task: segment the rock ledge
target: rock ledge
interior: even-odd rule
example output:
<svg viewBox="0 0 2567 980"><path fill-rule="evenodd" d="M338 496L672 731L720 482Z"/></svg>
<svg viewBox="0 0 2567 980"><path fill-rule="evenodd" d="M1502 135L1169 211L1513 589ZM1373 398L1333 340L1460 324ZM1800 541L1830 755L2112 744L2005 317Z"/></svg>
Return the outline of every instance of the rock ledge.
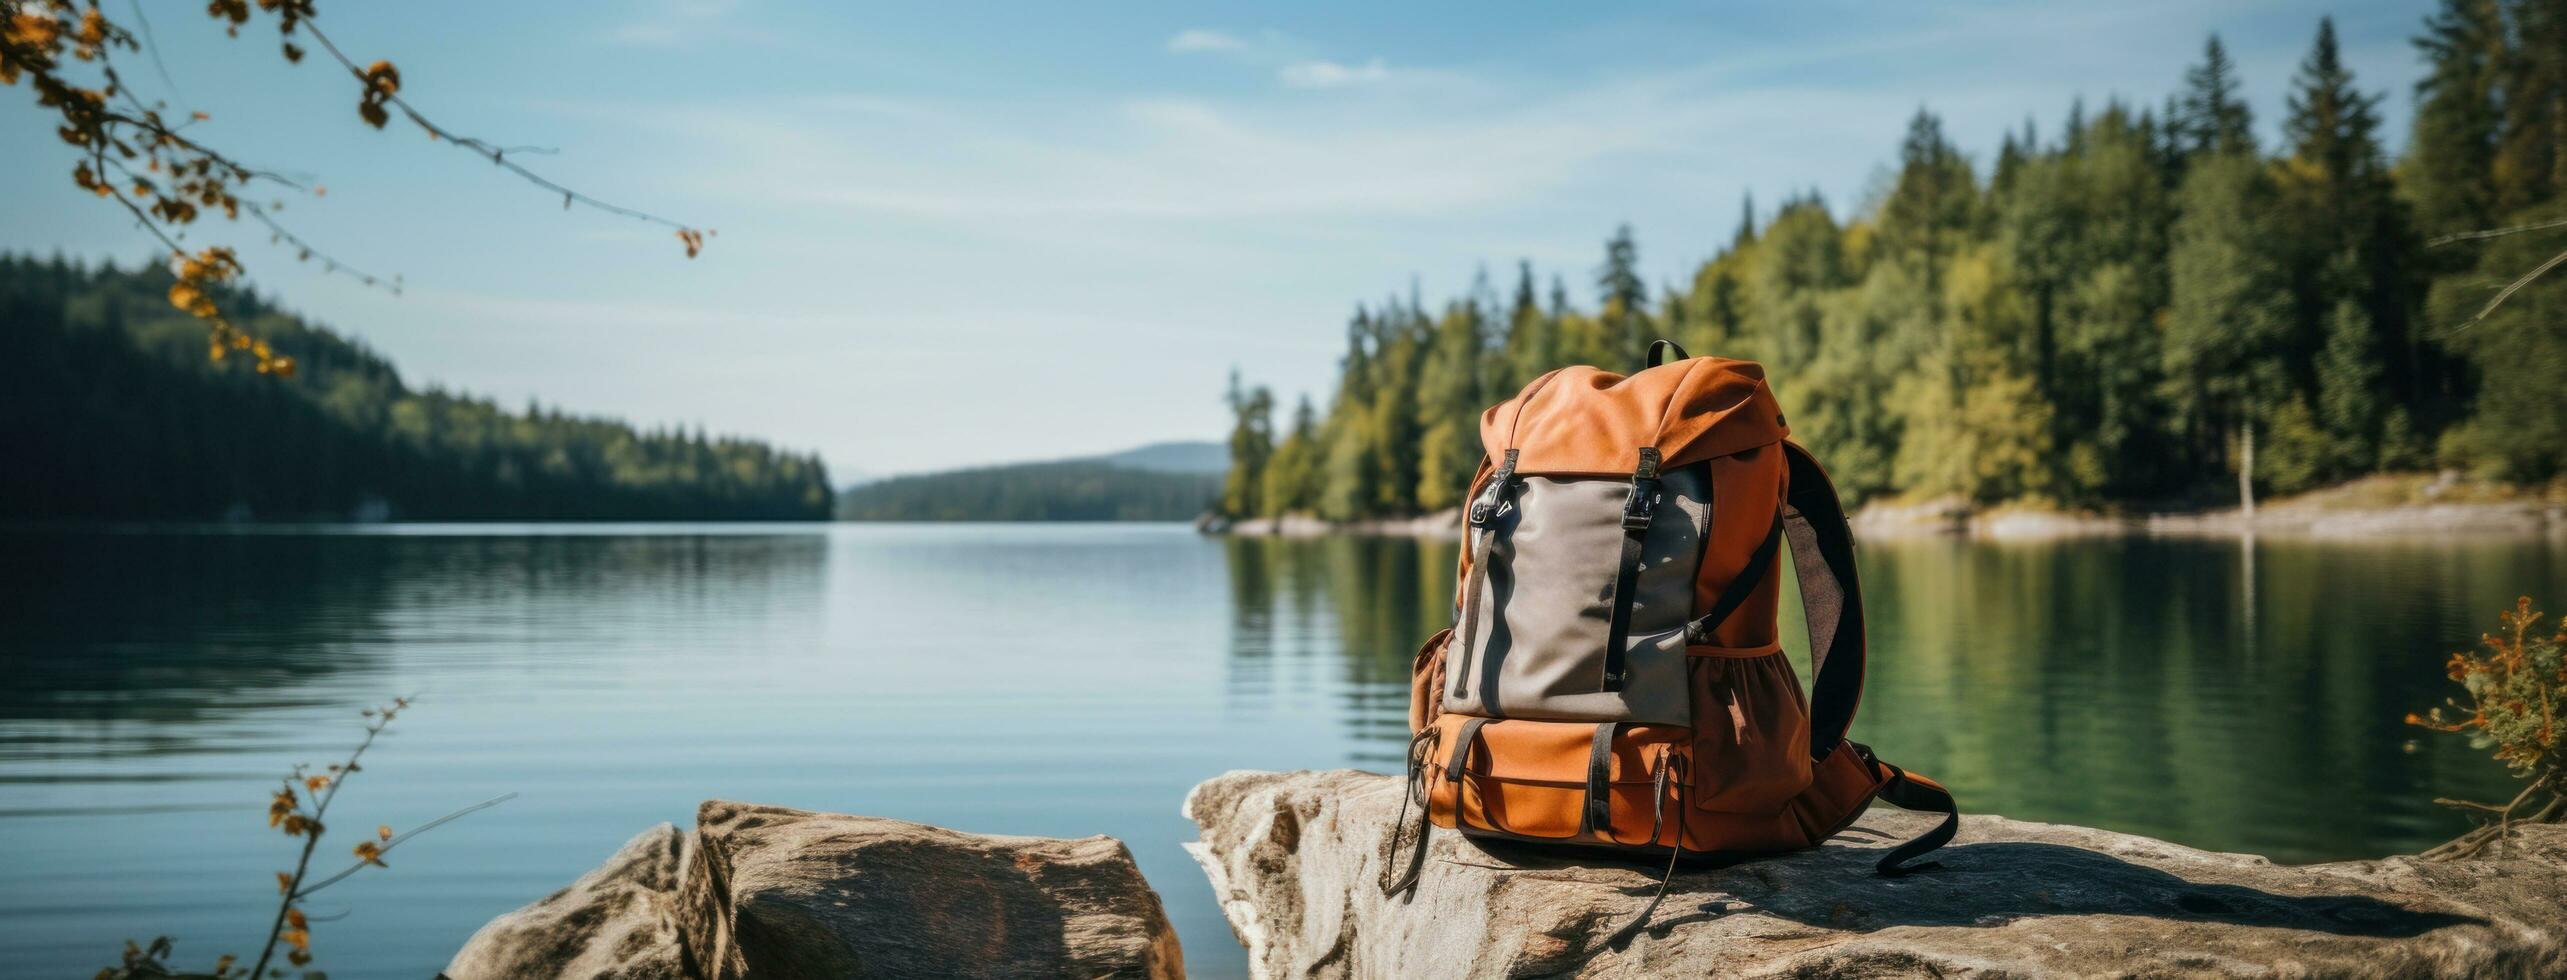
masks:
<svg viewBox="0 0 2567 980"><path fill-rule="evenodd" d="M972 834L903 821L715 800L704 803L689 835L664 824L634 839L606 863L562 891L483 926L445 969L454 980L543 976L627 980L734 980L745 977L899 977L920 976L1181 978L1185 972L1176 933L1122 843L1103 835L1075 840Z"/></svg>
<svg viewBox="0 0 2567 980"><path fill-rule="evenodd" d="M1378 887L1399 802L1400 784L1388 776L1342 770L1286 773L1231 772L1197 786L1183 811L1202 828L1195 852L1259 976L2090 976L2567 976L2567 826L2525 827L2495 859L2441 865L2408 858L2281 867L2261 857L2200 851L2141 836L1970 815L1936 871L1893 880L1871 875L1872 848L1924 831L1933 818L1878 805L1835 841L1811 852L1682 873L1649 929L1619 952L1602 942L1654 889L1654 867L1564 860L1542 851L1487 847L1439 830L1413 902L1385 898Z"/></svg>

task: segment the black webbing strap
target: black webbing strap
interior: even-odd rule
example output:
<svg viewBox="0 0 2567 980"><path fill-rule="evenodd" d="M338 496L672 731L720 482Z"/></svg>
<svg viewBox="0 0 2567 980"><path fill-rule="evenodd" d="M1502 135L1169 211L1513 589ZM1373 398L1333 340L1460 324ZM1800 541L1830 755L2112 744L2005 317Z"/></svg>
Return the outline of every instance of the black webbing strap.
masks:
<svg viewBox="0 0 2567 980"><path fill-rule="evenodd" d="M1489 524L1512 491L1513 475L1520 451L1508 448L1501 463L1470 507L1467 518L1472 536L1471 557L1463 603L1464 621L1461 625L1462 650L1450 671L1453 676L1451 695L1456 701L1467 698L1478 645L1479 624L1483 616L1484 582L1489 574L1487 559L1493 533Z"/></svg>
<svg viewBox="0 0 2567 980"><path fill-rule="evenodd" d="M1891 848L1876 865L1877 872L1884 877L1895 877L1940 867L1939 862L1910 863L1919 857L1943 847L1953 839L1957 831L1959 816L1956 801L1949 792L1937 786L1912 778L1900 767L1877 760L1867 747L1849 742L1859 751L1863 760L1889 770L1890 778L1877 793L1879 798L1903 809L1944 815L1937 826L1915 839Z"/></svg>
<svg viewBox="0 0 2567 980"><path fill-rule="evenodd" d="M1643 550L1659 496L1659 451L1652 446L1639 449L1638 458L1624 506L1622 520L1623 536L1609 617L1599 691L1619 691L1627 677L1627 645L1637 583L1643 568Z"/></svg>
<svg viewBox="0 0 2567 980"><path fill-rule="evenodd" d="M1596 724L1587 772L1584 821L1586 833L1602 835L1610 839L1613 834L1610 815L1613 742L1619 723L1608 722Z"/></svg>
<svg viewBox="0 0 2567 980"><path fill-rule="evenodd" d="M1782 444L1788 465L1789 501L1793 514L1785 523L1808 626L1814 677L1811 692L1810 746L1813 757L1821 757L1841 743L1852 723L1860 698L1866 666L1866 648L1862 606L1851 532L1842 505L1825 473L1804 449L1787 442Z"/></svg>
<svg viewBox="0 0 2567 980"><path fill-rule="evenodd" d="M1407 775L1403 791L1400 815L1394 822L1390 853L1385 864L1386 879L1382 886L1385 895L1403 895L1403 901L1413 900L1414 892L1430 843L1431 829L1431 808L1425 798L1425 763L1440 729L1429 727L1414 735L1409 746ZM1401 836L1408 824L1408 812L1413 800L1418 812L1415 835L1404 870L1396 879L1387 879L1388 869L1402 867L1398 857Z"/></svg>
<svg viewBox="0 0 2567 980"><path fill-rule="evenodd" d="M1624 948L1647 924L1666 896L1682 853L1684 804L1689 781L1684 773L1685 757L1671 753L1662 759L1657 772L1651 842L1654 843L1661 827L1670 795L1667 791L1672 775L1677 812L1679 818L1667 865L1655 892L1645 907L1607 938L1606 945L1617 950Z"/></svg>
<svg viewBox="0 0 2567 980"><path fill-rule="evenodd" d="M1778 513L1771 528L1746 565L1732 579L1710 609L1687 625L1687 643L1710 643L1718 627L1750 598L1770 572L1784 536L1784 520Z"/></svg>
<svg viewBox="0 0 2567 980"><path fill-rule="evenodd" d="M1460 783L1467 770L1467 762L1470 754L1477 741L1480 730L1490 719L1475 717L1467 720L1458 734L1457 743L1451 752L1445 773L1447 782ZM1456 818L1459 823L1460 796L1457 785L1456 804Z"/></svg>

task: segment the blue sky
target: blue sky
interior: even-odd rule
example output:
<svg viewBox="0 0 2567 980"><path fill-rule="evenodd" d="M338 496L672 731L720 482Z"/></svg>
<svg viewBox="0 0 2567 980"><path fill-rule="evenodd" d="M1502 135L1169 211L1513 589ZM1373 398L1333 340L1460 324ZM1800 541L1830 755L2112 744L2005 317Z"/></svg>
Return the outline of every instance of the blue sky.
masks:
<svg viewBox="0 0 2567 980"><path fill-rule="evenodd" d="M290 201L283 218L352 265L406 278L400 297L320 274L247 229L204 228L196 240L238 242L257 287L389 354L413 380L650 423L688 423L821 451L836 471L876 474L1111 450L1158 439L1217 438L1226 426L1218 394L1232 364L1284 394L1326 396L1353 304L1418 287L1431 303L1463 290L1483 263L1503 282L1518 258L1564 274L1582 302L1612 226L1631 222L1653 282L1682 280L1735 228L1742 192L1768 203L1812 187L1846 213L1878 185L1908 115L1926 105L1982 164L2028 115L2052 135L2075 95L2161 103L2214 29L2230 44L2267 144L2276 139L2284 87L2324 13L2335 15L2348 59L2402 144L2419 64L2408 42L2428 4L2277 2L1626 5L1460 4L919 4L889 9L758 0L393 4L324 0L322 24L360 60L388 56L403 69L405 96L457 132L559 150L528 165L587 192L719 230L703 257L689 262L667 230L577 210L403 126L369 131L355 119L353 84L315 60L285 66L264 26L227 41L194 0L145 0L180 106L211 113L199 134L256 163L313 176L329 195ZM73 161L20 87L0 90L0 168L39 176L0 200L0 249L138 259L149 239L65 180ZM151 69L127 66L147 93L167 88Z"/></svg>

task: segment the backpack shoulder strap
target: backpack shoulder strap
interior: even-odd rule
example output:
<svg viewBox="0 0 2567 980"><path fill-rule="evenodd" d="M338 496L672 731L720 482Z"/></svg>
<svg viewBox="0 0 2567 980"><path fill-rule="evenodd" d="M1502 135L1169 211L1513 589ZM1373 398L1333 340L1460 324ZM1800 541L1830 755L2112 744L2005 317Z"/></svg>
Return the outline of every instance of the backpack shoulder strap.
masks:
<svg viewBox="0 0 2567 980"><path fill-rule="evenodd" d="M1838 746L1850 728L1860 700L1866 667L1866 639L1860 587L1856 569L1850 527L1840 499L1823 469L1805 449L1786 440L1782 445L1787 463L1787 509L1781 527L1791 549L1811 644L1812 670L1810 746L1813 756L1822 756Z"/></svg>
<svg viewBox="0 0 2567 980"><path fill-rule="evenodd" d="M1878 759L1867 746L1845 740L1860 700L1867 660L1863 611L1849 522L1830 480L1806 449L1785 441L1788 488L1784 533L1790 545L1809 630L1814 677L1811 698L1811 746L1814 758L1848 748L1873 772L1879 798L1904 809L1943 815L1937 825L1918 838L1889 849L1876 865L1879 874L1892 877L1937 867L1937 862L1917 860L1950 842L1958 831L1959 815L1954 797L1940 783Z"/></svg>

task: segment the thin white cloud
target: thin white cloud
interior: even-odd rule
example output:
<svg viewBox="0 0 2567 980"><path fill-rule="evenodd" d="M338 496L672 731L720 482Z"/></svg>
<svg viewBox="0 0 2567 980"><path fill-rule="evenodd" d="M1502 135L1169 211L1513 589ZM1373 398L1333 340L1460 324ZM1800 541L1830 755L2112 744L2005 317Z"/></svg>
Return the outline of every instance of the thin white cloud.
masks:
<svg viewBox="0 0 2567 980"><path fill-rule="evenodd" d="M1278 72L1278 79L1288 87L1308 89L1330 89L1377 82L1387 79L1392 74L1381 58L1374 58L1357 66L1324 60L1301 61L1286 65Z"/></svg>
<svg viewBox="0 0 2567 980"><path fill-rule="evenodd" d="M1245 50L1249 43L1238 37L1218 30L1195 28L1180 31L1169 39L1166 45L1168 51L1176 53L1233 52Z"/></svg>
<svg viewBox="0 0 2567 980"><path fill-rule="evenodd" d="M611 45L651 47L673 47L715 38L731 40L766 40L770 37L761 32L744 29L730 22L730 15L743 6L744 0L662 0L641 17L612 27L604 34L604 40Z"/></svg>
<svg viewBox="0 0 2567 980"><path fill-rule="evenodd" d="M1026 234L1025 220L1073 230L1095 220L1175 221L1463 218L1508 212L1569 185L1610 185L1614 159L1643 160L1672 172L1747 174L1733 167L1815 153L1868 161L1886 152L1911 106L1886 102L1866 93L1727 91L1699 79L1640 76L1527 98L1522 93L1394 89L1382 98L1273 104L1156 97L1101 105L1046 105L1037 110L981 104L816 97L614 114L633 124L686 133L696 145L759 148L736 159L690 166L690 173L723 176L683 182L747 206L781 200ZM1739 141L1735 134L1792 132L1792 140ZM817 115L835 121L825 130L808 124Z"/></svg>

